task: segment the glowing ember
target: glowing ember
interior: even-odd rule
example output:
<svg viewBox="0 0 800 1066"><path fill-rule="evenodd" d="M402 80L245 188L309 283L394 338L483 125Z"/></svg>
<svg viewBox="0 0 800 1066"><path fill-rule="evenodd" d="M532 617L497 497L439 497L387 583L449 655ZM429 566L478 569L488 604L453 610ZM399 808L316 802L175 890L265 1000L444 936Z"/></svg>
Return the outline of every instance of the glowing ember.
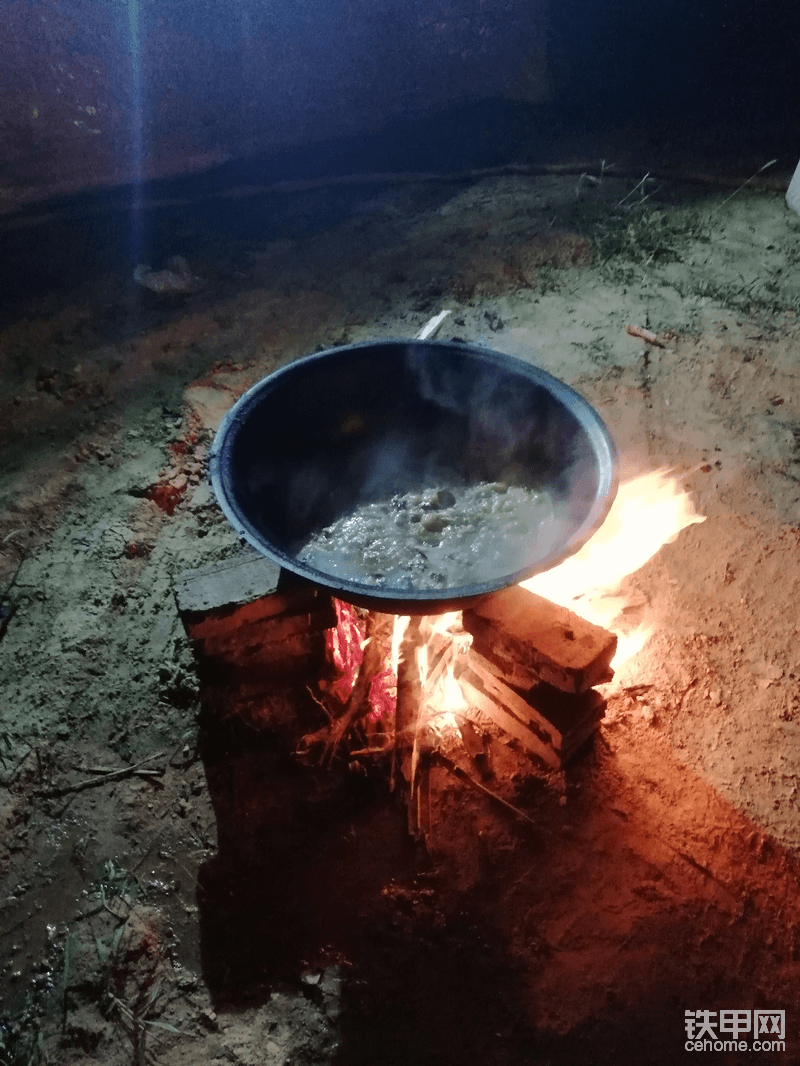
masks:
<svg viewBox="0 0 800 1066"><path fill-rule="evenodd" d="M364 624L359 620L355 607L338 600L334 600L338 623L336 627L326 631L326 649L327 657L337 669L339 676L327 688L328 692L344 705L352 691L359 668L363 659Z"/></svg>
<svg viewBox="0 0 800 1066"><path fill-rule="evenodd" d="M326 652L328 660L336 667L338 674L335 680L320 687L342 704L346 703L353 689L358 672L364 658L365 638L365 624L360 618L356 608L342 601L334 600L338 623L336 627L326 631ZM395 712L397 696L397 664L402 636L409 621L408 617L400 617L396 621L393 633L392 652L391 660L382 671L371 678L368 696L370 710L367 717L374 722L391 720Z"/></svg>
<svg viewBox="0 0 800 1066"><path fill-rule="evenodd" d="M580 551L559 566L522 583L523 587L575 612L588 621L612 630L628 603L624 596L616 595L623 579L640 569L665 544L673 542L685 527L704 521L706 517L697 513L692 500L669 470L661 470L632 479L622 484L608 516L599 531ZM617 668L641 649L652 634L652 629L640 627L630 634L619 634L618 649L613 664Z"/></svg>
<svg viewBox="0 0 800 1066"><path fill-rule="evenodd" d="M382 720L388 722L392 720L395 713L397 698L397 674L391 667L387 667L371 679L368 700L371 707L367 717L372 721Z"/></svg>
<svg viewBox="0 0 800 1066"><path fill-rule="evenodd" d="M368 700L371 707L367 717L373 722L383 721L385 723L391 722L395 715L397 700L397 674L401 642L409 622L409 616L397 616L393 630L390 660L385 669L371 679Z"/></svg>

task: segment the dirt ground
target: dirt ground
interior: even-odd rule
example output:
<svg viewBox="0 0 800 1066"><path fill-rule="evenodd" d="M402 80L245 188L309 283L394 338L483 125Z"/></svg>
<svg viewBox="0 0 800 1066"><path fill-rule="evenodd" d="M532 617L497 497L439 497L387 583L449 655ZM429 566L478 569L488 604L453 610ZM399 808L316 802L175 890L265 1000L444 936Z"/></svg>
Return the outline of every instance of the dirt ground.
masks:
<svg viewBox="0 0 800 1066"><path fill-rule="evenodd" d="M326 187L281 193L290 237L236 239L190 267L206 284L190 296L159 296L120 276L39 297L8 315L0 336L0 672L0 1062L172 1066L322 1064L669 1064L686 1058L685 1011L785 1010L785 1050L693 1052L696 1061L800 1063L800 662L797 657L800 589L800 223L779 194L624 179L611 175L498 176L460 183L386 183L351 188L348 216L327 227L312 223ZM428 849L413 844L380 772L354 777L343 763L324 773L298 766L291 754L301 723L268 714L259 728L236 712L202 719L194 661L171 594L176 575L241 551L204 478L207 449L223 413L248 386L283 363L320 347L416 332L443 307L453 309L438 337L471 340L533 362L569 383L599 408L618 444L623 479L666 466L677 471L706 521L692 526L622 585L632 613L656 633L604 689L609 710L593 744L561 775L547 774L499 735L492 738L493 789L534 818L536 830L437 768L432 773L434 824ZM268 194L251 187L233 191L242 214L259 211ZM630 322L656 331L666 347L647 347L624 332Z"/></svg>

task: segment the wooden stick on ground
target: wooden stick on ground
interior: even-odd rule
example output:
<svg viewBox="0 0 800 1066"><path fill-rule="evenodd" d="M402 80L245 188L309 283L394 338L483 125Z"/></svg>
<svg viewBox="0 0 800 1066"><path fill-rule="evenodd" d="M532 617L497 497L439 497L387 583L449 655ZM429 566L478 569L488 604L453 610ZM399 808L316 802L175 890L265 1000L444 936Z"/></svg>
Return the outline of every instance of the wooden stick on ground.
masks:
<svg viewBox="0 0 800 1066"><path fill-rule="evenodd" d="M644 340L645 342L663 349L665 345L657 336L654 332L636 325L626 325L625 329L627 334L633 337Z"/></svg>
<svg viewBox="0 0 800 1066"><path fill-rule="evenodd" d="M163 756L165 752L158 752L153 755L147 757L134 764L115 771L105 773L101 776L88 779L73 785L39 791L35 794L50 798L63 796L69 794L141 774L141 769L145 764ZM145 773L147 777L159 775L161 771L154 770Z"/></svg>

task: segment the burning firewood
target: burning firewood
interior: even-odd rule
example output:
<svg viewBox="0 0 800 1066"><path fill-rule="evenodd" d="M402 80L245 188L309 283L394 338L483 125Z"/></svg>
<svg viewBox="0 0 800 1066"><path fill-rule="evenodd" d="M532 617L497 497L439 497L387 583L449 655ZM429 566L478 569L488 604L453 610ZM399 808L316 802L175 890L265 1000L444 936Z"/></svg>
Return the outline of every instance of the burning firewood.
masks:
<svg viewBox="0 0 800 1066"><path fill-rule="evenodd" d="M318 759L320 765L329 766L341 742L353 724L370 709L369 695L372 679L383 671L390 649L395 616L371 611L367 617L363 656L352 691L341 713L335 716L324 704L322 705L331 720L318 730L303 737L295 753L306 758L321 745L322 751Z"/></svg>
<svg viewBox="0 0 800 1066"><path fill-rule="evenodd" d="M422 700L423 680L420 661L420 655L427 642L429 625L424 617L410 617L399 650L397 677L397 698L395 720L395 754L391 783L393 789L400 777L407 782L411 782L411 759L417 720Z"/></svg>
<svg viewBox="0 0 800 1066"><path fill-rule="evenodd" d="M428 767L430 748L428 724L428 710L425 699L428 645L431 633L431 624L428 618L413 617L408 620L399 649L397 675L398 679L395 724L395 757L392 772L392 789L401 780L407 787L407 809L409 834L415 839L426 838L429 828L429 784Z"/></svg>
<svg viewBox="0 0 800 1066"><path fill-rule="evenodd" d="M485 781L492 776L492 770L489 761L487 749L488 736L478 730L472 720L467 715L459 715L458 720L458 728L464 749L471 761L478 770Z"/></svg>

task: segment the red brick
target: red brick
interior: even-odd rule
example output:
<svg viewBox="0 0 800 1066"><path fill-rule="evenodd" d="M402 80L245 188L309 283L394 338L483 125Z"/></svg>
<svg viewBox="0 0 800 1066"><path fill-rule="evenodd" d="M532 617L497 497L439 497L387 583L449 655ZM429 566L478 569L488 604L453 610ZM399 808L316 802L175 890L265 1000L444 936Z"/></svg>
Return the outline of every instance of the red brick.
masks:
<svg viewBox="0 0 800 1066"><path fill-rule="evenodd" d="M260 603L250 604L223 616L211 615L198 621L186 623L187 633L192 640L200 641L205 648L233 646L256 642L271 642L282 641L293 635L307 631L312 632L334 627L337 623L336 614L331 599L319 599L312 610L286 612L273 616L259 617Z"/></svg>
<svg viewBox="0 0 800 1066"><path fill-rule="evenodd" d="M515 586L488 597L463 612L463 626L472 636L475 650L518 681L525 678L544 681L566 692L581 693L613 676L610 666L618 642L615 635L586 621L575 614L519 586Z"/></svg>

